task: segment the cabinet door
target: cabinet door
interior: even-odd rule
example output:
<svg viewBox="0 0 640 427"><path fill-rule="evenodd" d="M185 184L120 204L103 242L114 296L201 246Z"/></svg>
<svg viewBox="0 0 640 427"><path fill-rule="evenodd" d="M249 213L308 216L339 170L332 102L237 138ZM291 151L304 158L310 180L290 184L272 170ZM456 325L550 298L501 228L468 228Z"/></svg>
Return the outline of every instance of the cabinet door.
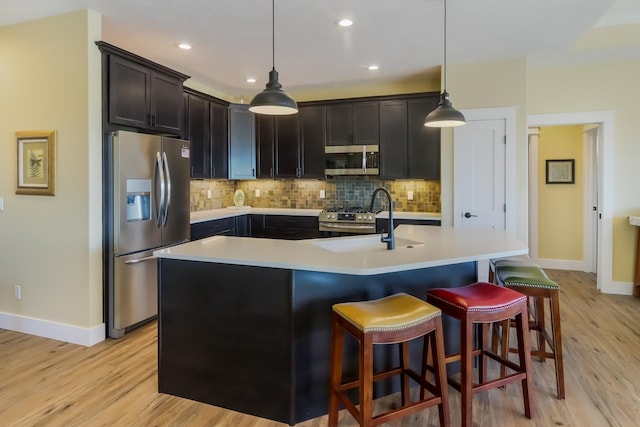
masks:
<svg viewBox="0 0 640 427"><path fill-rule="evenodd" d="M408 174L408 178L438 180L440 179L440 128L424 127L424 121L428 113L437 107L438 100L437 96L428 97L408 100Z"/></svg>
<svg viewBox="0 0 640 427"><path fill-rule="evenodd" d="M210 105L210 125L211 147L211 178L228 178L228 123L227 106L211 102Z"/></svg>
<svg viewBox="0 0 640 427"><path fill-rule="evenodd" d="M263 115L257 115L255 119L256 121L256 178L274 178L274 173L274 120L273 116Z"/></svg>
<svg viewBox="0 0 640 427"><path fill-rule="evenodd" d="M154 129L176 135L181 135L182 109L182 102L183 84L181 79L151 71L151 77L150 118L151 124Z"/></svg>
<svg viewBox="0 0 640 427"><path fill-rule="evenodd" d="M301 153L300 178L325 178L324 170L325 166L324 150L326 135L326 108L323 106L309 106L307 107L300 107L299 112L300 140L299 148Z"/></svg>
<svg viewBox="0 0 640 427"><path fill-rule="evenodd" d="M190 154L191 168L191 178L210 178L211 166L209 113L209 101L200 97L192 95L188 95L188 121L187 119L188 130L187 134L191 144Z"/></svg>
<svg viewBox="0 0 640 427"><path fill-rule="evenodd" d="M344 104L327 105L327 145L350 145L353 140L353 126L352 103Z"/></svg>
<svg viewBox="0 0 640 427"><path fill-rule="evenodd" d="M293 115L279 116L275 117L275 166L277 178L297 178L299 175L299 151L298 114Z"/></svg>
<svg viewBox="0 0 640 427"><path fill-rule="evenodd" d="M109 55L109 122L139 128L146 128L150 126L149 106L150 102L150 86L151 72L148 68L126 59L111 55ZM182 102L181 96L178 102Z"/></svg>
<svg viewBox="0 0 640 427"><path fill-rule="evenodd" d="M248 106L244 105L235 105L229 107L229 179L255 179L255 123L254 114L248 110Z"/></svg>
<svg viewBox="0 0 640 427"><path fill-rule="evenodd" d="M408 174L407 124L407 100L394 100L380 102L380 177L386 179L398 179L407 178Z"/></svg>
<svg viewBox="0 0 640 427"><path fill-rule="evenodd" d="M379 145L379 102L359 102L353 104L353 139L352 143L358 145Z"/></svg>

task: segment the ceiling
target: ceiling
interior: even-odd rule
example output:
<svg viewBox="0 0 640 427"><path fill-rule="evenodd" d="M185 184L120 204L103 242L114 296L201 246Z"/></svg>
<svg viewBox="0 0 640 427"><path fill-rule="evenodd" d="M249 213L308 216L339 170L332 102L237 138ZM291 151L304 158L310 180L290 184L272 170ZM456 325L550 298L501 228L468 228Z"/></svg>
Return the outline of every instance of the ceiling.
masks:
<svg viewBox="0 0 640 427"><path fill-rule="evenodd" d="M229 96L250 98L264 88L272 62L271 1L263 0L0 0L0 27L82 9L93 9L102 15L103 40L191 76L193 81ZM289 93L365 83L377 84L437 73L443 57L443 0L275 0L275 65L285 90ZM640 0L447 0L447 60L449 64L516 57L528 57L533 65L620 59L640 59ZM351 18L355 24L348 28L337 27L336 22L343 17ZM176 47L181 42L190 42L194 48L185 52ZM379 64L377 72L366 69L369 64ZM256 78L256 83L246 83L248 77Z"/></svg>

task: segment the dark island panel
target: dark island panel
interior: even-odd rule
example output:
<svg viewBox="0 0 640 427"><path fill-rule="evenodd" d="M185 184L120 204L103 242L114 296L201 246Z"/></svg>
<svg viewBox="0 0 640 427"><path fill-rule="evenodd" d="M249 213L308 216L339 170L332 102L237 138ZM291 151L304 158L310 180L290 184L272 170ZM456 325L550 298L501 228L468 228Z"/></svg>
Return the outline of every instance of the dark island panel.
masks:
<svg viewBox="0 0 640 427"><path fill-rule="evenodd" d="M474 282L476 277L475 262L376 275L362 276L178 260L160 258L159 263L160 301L159 318L159 391L286 423L292 425L327 413L332 305L339 302L369 300L405 291L424 300L426 290L433 287L456 287ZM375 351L375 366L381 369L397 362L397 349L392 346L382 346ZM357 374L357 345L348 339L348 356L345 360L346 375L355 378ZM445 318L445 339L448 351L456 351L458 344L457 326ZM382 383L375 391L375 396L383 396L398 390L398 383ZM418 361L421 348L417 342L412 347L412 361Z"/></svg>

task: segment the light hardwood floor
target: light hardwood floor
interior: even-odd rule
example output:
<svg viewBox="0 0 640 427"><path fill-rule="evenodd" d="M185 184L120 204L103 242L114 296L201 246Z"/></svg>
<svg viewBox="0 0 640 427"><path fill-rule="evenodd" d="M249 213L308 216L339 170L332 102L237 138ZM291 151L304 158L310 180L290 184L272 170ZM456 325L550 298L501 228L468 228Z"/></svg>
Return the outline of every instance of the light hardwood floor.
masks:
<svg viewBox="0 0 640 427"><path fill-rule="evenodd" d="M158 394L156 372L157 343L156 324L151 323L128 334L122 340L109 340L88 348L8 331L0 330L0 426L202 426L279 427L283 424L167 395ZM524 417L520 385L514 384L474 396L473 417L477 426L640 426L640 300L631 297L599 294L595 287L595 276L585 273L547 270L551 277L561 284L561 310L566 379L566 400L560 401L555 398L555 379L553 360L546 363L533 362L535 386L536 414L532 421ZM389 424L393 426L437 426L437 408ZM450 388L450 401L453 426L460 424L459 394ZM299 427L316 427L326 425L326 416L298 424ZM342 410L339 426L356 426L355 420ZM383 409L394 403L396 395L376 401L376 408Z"/></svg>

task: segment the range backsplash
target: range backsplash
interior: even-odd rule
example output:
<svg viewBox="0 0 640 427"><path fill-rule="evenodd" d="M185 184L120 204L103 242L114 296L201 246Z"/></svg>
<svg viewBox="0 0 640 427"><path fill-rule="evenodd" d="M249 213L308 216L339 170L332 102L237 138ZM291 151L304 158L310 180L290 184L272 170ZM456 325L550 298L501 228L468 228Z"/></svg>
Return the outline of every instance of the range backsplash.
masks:
<svg viewBox="0 0 640 427"><path fill-rule="evenodd" d="M233 195L238 188L245 192L245 205L269 208L298 208L321 209L339 206L362 206L368 208L373 191L378 187L385 187L393 197L395 210L409 212L440 212L440 182L420 180L384 180L372 177L337 177L325 180L301 180L297 179L236 181L232 180L192 180L190 188L190 211L197 211L215 209L233 205ZM379 209L386 209L386 203L380 194L375 205ZM413 191L413 200L407 200L407 191ZM325 190L325 199L320 199L320 190ZM260 197L255 197L255 190L260 190ZM211 191L211 198L207 198L207 191Z"/></svg>

